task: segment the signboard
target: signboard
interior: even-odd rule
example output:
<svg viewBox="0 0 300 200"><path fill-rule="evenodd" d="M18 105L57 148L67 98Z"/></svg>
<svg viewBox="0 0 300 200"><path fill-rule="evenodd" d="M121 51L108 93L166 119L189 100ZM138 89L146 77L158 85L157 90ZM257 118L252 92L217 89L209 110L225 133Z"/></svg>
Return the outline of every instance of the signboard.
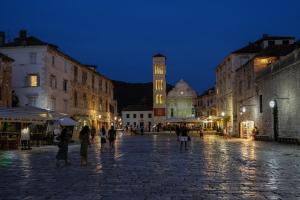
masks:
<svg viewBox="0 0 300 200"><path fill-rule="evenodd" d="M154 108L154 116L156 117L165 116L166 115L166 111L165 108Z"/></svg>

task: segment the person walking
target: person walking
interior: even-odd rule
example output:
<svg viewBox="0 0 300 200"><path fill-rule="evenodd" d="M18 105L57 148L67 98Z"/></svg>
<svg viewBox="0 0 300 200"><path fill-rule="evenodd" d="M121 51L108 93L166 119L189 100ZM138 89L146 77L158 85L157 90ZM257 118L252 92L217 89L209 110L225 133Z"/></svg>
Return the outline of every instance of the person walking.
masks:
<svg viewBox="0 0 300 200"><path fill-rule="evenodd" d="M114 145L116 138L116 132L114 128L114 126L111 126L110 130L108 132L108 136L110 148L110 151L114 149Z"/></svg>
<svg viewBox="0 0 300 200"><path fill-rule="evenodd" d="M91 131L91 141L94 142L94 139L96 134L96 130L94 126L92 126Z"/></svg>
<svg viewBox="0 0 300 200"><path fill-rule="evenodd" d="M102 128L100 130L100 137L101 147L100 148L101 152L102 152L105 146L106 140L106 131L103 125Z"/></svg>
<svg viewBox="0 0 300 200"><path fill-rule="evenodd" d="M60 166L59 162L62 160L66 161L65 162L65 165L69 165L70 163L68 161L68 144L69 140L66 127L65 129L64 127L63 129L60 136L59 135L60 140L58 144L58 148L59 148L58 152L56 156L56 166L58 167Z"/></svg>
<svg viewBox="0 0 300 200"><path fill-rule="evenodd" d="M21 131L21 142L22 150L25 150L30 149L30 131L28 127L27 128L23 128Z"/></svg>
<svg viewBox="0 0 300 200"><path fill-rule="evenodd" d="M176 124L175 131L177 137L177 141L180 141L180 127L177 125Z"/></svg>
<svg viewBox="0 0 300 200"><path fill-rule="evenodd" d="M183 146L184 143L185 149L186 151L187 149L188 133L188 130L185 123L181 128L180 131L180 150L182 150Z"/></svg>
<svg viewBox="0 0 300 200"><path fill-rule="evenodd" d="M89 136L90 132L90 130L88 126L84 126L80 132L80 136L81 146L80 150L81 162L81 166L85 165L86 167L87 163L87 155L88 147L90 144Z"/></svg>

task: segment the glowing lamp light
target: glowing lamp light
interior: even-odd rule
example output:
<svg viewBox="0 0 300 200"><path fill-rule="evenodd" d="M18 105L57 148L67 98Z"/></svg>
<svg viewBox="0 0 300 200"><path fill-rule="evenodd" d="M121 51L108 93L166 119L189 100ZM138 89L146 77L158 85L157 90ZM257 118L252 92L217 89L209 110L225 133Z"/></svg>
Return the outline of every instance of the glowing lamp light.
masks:
<svg viewBox="0 0 300 200"><path fill-rule="evenodd" d="M115 122L117 119L117 117L114 117Z"/></svg>
<svg viewBox="0 0 300 200"><path fill-rule="evenodd" d="M225 112L222 112L221 115L223 118L225 116Z"/></svg>
<svg viewBox="0 0 300 200"><path fill-rule="evenodd" d="M275 100L271 100L269 103L270 108L274 108L276 104Z"/></svg>
<svg viewBox="0 0 300 200"><path fill-rule="evenodd" d="M98 118L101 119L102 117L102 115L99 115Z"/></svg>
<svg viewBox="0 0 300 200"><path fill-rule="evenodd" d="M246 111L246 107L244 105L242 108L242 112L245 113Z"/></svg>

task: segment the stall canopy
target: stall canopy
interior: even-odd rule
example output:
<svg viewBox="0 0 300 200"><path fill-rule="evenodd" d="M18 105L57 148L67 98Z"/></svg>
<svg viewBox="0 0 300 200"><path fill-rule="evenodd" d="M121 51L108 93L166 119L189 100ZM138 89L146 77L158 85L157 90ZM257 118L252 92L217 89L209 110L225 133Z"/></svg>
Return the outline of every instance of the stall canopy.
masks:
<svg viewBox="0 0 300 200"><path fill-rule="evenodd" d="M67 116L67 115L48 110L30 106L24 106L24 107L2 108L0 106L0 121L3 122L15 122L28 123L43 124L47 122L48 121L58 121L61 125L66 126L72 126L76 125L76 121L73 120Z"/></svg>
<svg viewBox="0 0 300 200"><path fill-rule="evenodd" d="M42 109L34 107L26 106L27 107L22 107L4 108L0 108L0 121L5 122L14 122L33 123L45 123L46 121L51 119L51 117L49 115L49 111Z"/></svg>

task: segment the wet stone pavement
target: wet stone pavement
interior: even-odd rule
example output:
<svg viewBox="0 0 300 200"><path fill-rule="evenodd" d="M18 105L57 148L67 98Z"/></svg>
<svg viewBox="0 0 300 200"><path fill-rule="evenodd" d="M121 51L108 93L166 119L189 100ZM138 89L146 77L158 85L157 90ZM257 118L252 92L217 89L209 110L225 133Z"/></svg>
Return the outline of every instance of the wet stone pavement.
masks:
<svg viewBox="0 0 300 200"><path fill-rule="evenodd" d="M93 199L226 199L300 199L300 146L286 145L268 142L257 142L238 139L225 140L216 136L205 136L204 139L192 138L188 151L179 152L179 145L174 136L161 135L141 136L129 136L123 135L118 138L114 152L100 152L98 141L89 148L89 166L80 168L79 145L74 144L69 147L69 158L73 165L59 168L55 168L55 158L57 147L51 146L35 148L31 151L0 151L0 199L68 199L73 200L82 199L86 200Z"/></svg>

